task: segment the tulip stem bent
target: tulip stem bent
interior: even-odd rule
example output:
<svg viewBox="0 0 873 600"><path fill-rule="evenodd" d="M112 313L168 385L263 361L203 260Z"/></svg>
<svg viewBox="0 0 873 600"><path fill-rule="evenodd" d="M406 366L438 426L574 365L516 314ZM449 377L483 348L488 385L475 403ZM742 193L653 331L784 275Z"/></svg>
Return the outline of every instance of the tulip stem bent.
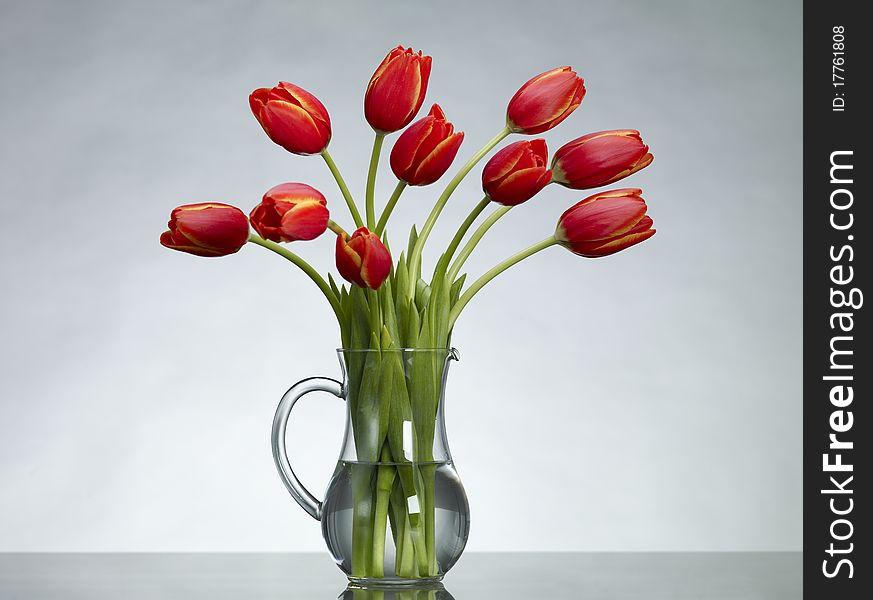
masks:
<svg viewBox="0 0 873 600"><path fill-rule="evenodd" d="M338 299L329 285L319 273L308 263L302 258L278 244L250 233L248 241L268 249L282 256L303 270L319 288L330 304L341 326L345 322L342 308Z"/></svg>
<svg viewBox="0 0 873 600"><path fill-rule="evenodd" d="M326 148L320 153L336 181L345 200L357 228L365 226L353 198L342 176L327 149Z"/></svg>
<svg viewBox="0 0 873 600"><path fill-rule="evenodd" d="M376 227L375 208L375 183L382 146L384 141L385 133L380 132L376 132L369 165L366 187L365 201L366 217L366 224L370 231L374 231Z"/></svg>
<svg viewBox="0 0 873 600"><path fill-rule="evenodd" d="M490 281L506 270L525 259L541 251L558 243L553 234L547 238L512 256L493 267L474 282L461 296L452 309L449 316L449 331L451 331L457 318L465 306L475 295L480 290Z"/></svg>
<svg viewBox="0 0 873 600"><path fill-rule="evenodd" d="M343 235L348 237L348 233L337 223L331 219L329 219L327 224L327 228L331 230L334 233L338 235Z"/></svg>
<svg viewBox="0 0 873 600"><path fill-rule="evenodd" d="M452 257L466 234L474 222L490 203L490 200L487 196L475 205L459 228L446 250L445 254L450 258ZM449 281L454 281L450 276Z"/></svg>
<svg viewBox="0 0 873 600"><path fill-rule="evenodd" d="M400 180L397 184L381 214L375 230L376 235L381 239L388 221L402 193L407 186L406 182Z"/></svg>
<svg viewBox="0 0 873 600"><path fill-rule="evenodd" d="M500 142L513 132L506 126L471 157L448 184L434 206L419 234L409 261L411 272L407 294L409 298L414 297L415 287L420 275L420 264L421 256L425 243L444 207L454 191L472 168Z"/></svg>
<svg viewBox="0 0 873 600"><path fill-rule="evenodd" d="M457 256L450 268L448 274L448 281L454 282L459 272L470 255L489 229L504 215L513 207L511 206L502 206L494 211L476 230Z"/></svg>

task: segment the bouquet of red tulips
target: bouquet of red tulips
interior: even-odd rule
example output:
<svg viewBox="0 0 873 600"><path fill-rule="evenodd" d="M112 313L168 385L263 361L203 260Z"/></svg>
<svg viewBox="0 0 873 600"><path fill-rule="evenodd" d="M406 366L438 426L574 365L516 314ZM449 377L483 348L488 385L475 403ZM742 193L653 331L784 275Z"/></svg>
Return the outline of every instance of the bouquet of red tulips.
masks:
<svg viewBox="0 0 873 600"><path fill-rule="evenodd" d="M468 284L463 269L465 262L489 230L506 213L529 200L551 182L578 191L615 183L652 163L652 157L637 130L607 130L578 137L556 150L550 164L544 139L524 139L505 146L489 159L481 173L484 198L472 207L430 274L422 273L422 256L432 231L459 183L503 140L514 133L529 136L552 129L577 110L586 92L583 81L570 67L556 68L533 77L510 98L503 128L468 159L441 192L420 229L412 227L405 249L390 248L386 240L391 214L406 187L432 185L449 170L464 140L437 103L422 118L413 122L425 99L432 58L401 46L390 51L371 77L364 96L364 114L375 135L365 193L363 217L330 154L331 124L326 108L313 94L289 82L253 91L248 101L256 119L271 140L292 154L321 156L334 177L355 227L346 229L331 218L325 195L305 183L282 183L267 191L248 217L237 207L216 203L189 204L175 208L160 241L166 247L200 256L225 256L239 251L248 241L272 251L299 267L322 291L338 319L343 348L378 351L348 354L347 393L358 461L384 464L403 463L400 426L415 414L416 463L428 464L443 364L441 355L423 353L412 367L415 377L405 377L398 353L386 351L401 348L449 348L454 325L469 301L490 281L511 266L556 244L587 258L605 257L648 239L656 232L639 189L602 190L581 200L560 215L555 231L539 242L510 256ZM398 467L396 474L404 488L417 489L422 501L420 522L387 492L362 485L355 498L353 575L382 577L382 555L389 512L416 531L413 544L403 537L409 531L394 531L399 576L424 577L435 575L432 522L433 479L426 474L414 477ZM326 278L289 247L325 234L328 229L336 236L335 257L337 271L350 285L339 285L329 273ZM377 218L374 182L385 137L401 130L390 153L390 166L398 181ZM493 203L498 205L474 228L480 216Z"/></svg>

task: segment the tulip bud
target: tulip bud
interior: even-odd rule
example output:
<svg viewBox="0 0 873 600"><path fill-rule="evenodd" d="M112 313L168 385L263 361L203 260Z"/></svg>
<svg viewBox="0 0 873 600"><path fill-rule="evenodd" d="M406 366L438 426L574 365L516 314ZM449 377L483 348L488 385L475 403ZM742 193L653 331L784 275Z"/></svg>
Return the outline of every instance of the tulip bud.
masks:
<svg viewBox="0 0 873 600"><path fill-rule="evenodd" d="M276 242L291 242L301 240L311 240L321 235L326 230L329 216L325 198L319 191L304 183L285 183L276 186L267 191L262 200L250 213L250 222L261 237Z"/></svg>
<svg viewBox="0 0 873 600"><path fill-rule="evenodd" d="M302 155L318 154L326 148L331 138L331 126L329 116L325 108L317 98L302 88L286 82L280 82L275 88L259 88L250 94L249 101L252 112L271 140L292 153Z"/></svg>
<svg viewBox="0 0 873 600"><path fill-rule="evenodd" d="M589 258L603 257L620 251L643 241L655 234L652 219L646 215L647 206L642 197L640 189L619 189L593 195L581 201L569 209L560 217L555 235L559 243L574 253Z"/></svg>
<svg viewBox="0 0 873 600"><path fill-rule="evenodd" d="M644 144L637 130L613 130L588 134L565 144L555 154L552 161L553 181L572 189L588 189L611 184L640 170L652 163L653 155L648 152L648 146Z"/></svg>
<svg viewBox="0 0 873 600"><path fill-rule="evenodd" d="M510 100L507 111L507 125L513 133L534 134L546 131L554 127L570 115L580 104L585 94L584 81L569 67L561 67L538 75L524 84Z"/></svg>
<svg viewBox="0 0 873 600"><path fill-rule="evenodd" d="M462 132L454 133L453 124L447 121L444 113L438 104L434 104L429 114L425 117L414 123L399 136L392 150L390 160L391 167L396 177L410 185L417 186L429 185L435 182L448 170L458 151L464 137Z"/></svg>
<svg viewBox="0 0 873 600"><path fill-rule="evenodd" d="M402 44L391 50L376 70L369 83L365 94L364 107L365 118L374 130L381 133L390 133L401 129L411 122L419 110L425 98L431 67L432 57L423 55L420 50L417 54L410 48L404 49Z"/></svg>
<svg viewBox="0 0 873 600"><path fill-rule="evenodd" d="M199 256L210 257L222 256L235 253L248 241L249 225L244 213L236 207L219 203L202 203L179 206L173 210L168 224L169 230L160 235L160 243L166 247Z"/></svg>
<svg viewBox="0 0 873 600"><path fill-rule="evenodd" d="M377 290L390 273L392 265L392 260L389 252L376 235L372 233L365 227L361 227L353 233L349 239L346 233L340 233L337 238L336 249L336 265L343 278L358 286Z"/></svg>
<svg viewBox="0 0 873 600"><path fill-rule="evenodd" d="M484 167L482 175L483 188L488 198L495 202L509 206L521 204L534 196L551 181L551 172L547 167L547 148L545 140L541 139L520 141L510 144L495 154Z"/></svg>

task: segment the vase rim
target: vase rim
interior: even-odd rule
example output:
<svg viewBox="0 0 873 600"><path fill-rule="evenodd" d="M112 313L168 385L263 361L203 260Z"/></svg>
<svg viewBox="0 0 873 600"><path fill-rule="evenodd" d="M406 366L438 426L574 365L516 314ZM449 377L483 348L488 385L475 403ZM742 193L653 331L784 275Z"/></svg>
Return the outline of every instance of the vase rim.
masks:
<svg viewBox="0 0 873 600"><path fill-rule="evenodd" d="M383 350L364 348L341 348L336 348L336 352L391 352L414 351L441 352L457 352L457 348L416 348L410 347L392 348Z"/></svg>
<svg viewBox="0 0 873 600"><path fill-rule="evenodd" d="M350 348L337 348L336 351L338 354L351 353L361 353L378 352L382 353L387 352L399 352L403 353L410 352L437 352L444 353L454 360L460 360L460 353L455 347L447 348L411 348L405 347L403 348L393 348L385 350Z"/></svg>

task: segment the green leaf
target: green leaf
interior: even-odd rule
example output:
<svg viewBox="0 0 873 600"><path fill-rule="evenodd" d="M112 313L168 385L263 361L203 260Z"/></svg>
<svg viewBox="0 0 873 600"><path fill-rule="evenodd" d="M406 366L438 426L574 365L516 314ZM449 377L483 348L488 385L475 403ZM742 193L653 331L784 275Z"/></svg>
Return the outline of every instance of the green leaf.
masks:
<svg viewBox="0 0 873 600"><path fill-rule="evenodd" d="M419 343L420 321L420 316L418 311L414 305L408 305L408 315L407 320L406 335L404 343L405 347L412 348L416 348L421 347Z"/></svg>
<svg viewBox="0 0 873 600"><path fill-rule="evenodd" d="M433 362L436 352L414 352L412 356L412 364L410 368L408 383L412 413L413 427L416 433L415 462L425 462L433 460L433 443L438 393ZM432 343L427 326L423 326L419 339L419 348L430 348ZM428 323L425 317L424 323Z"/></svg>
<svg viewBox="0 0 873 600"><path fill-rule="evenodd" d="M454 306L458 300L460 296L465 281L467 276L466 274L463 274L452 284L450 296L451 305Z"/></svg>
<svg viewBox="0 0 873 600"><path fill-rule="evenodd" d="M381 303L382 320L390 335L395 347L401 343L401 338L399 326L395 310L394 297L390 280L387 280L379 290L379 296Z"/></svg>
<svg viewBox="0 0 873 600"><path fill-rule="evenodd" d="M396 304L399 297L403 295L408 285L408 280L409 276L408 271L408 267L405 260L405 256L402 252L396 266L393 293L394 291L394 300Z"/></svg>
<svg viewBox="0 0 873 600"><path fill-rule="evenodd" d="M413 419L403 362L403 354L399 352L390 352L384 358L384 363L390 371L392 379L390 413L388 432L388 443L393 458L396 463L408 463L409 459L404 452L404 422L412 423ZM398 465L398 471L406 497L413 495L415 491L413 472L411 468L402 468Z"/></svg>
<svg viewBox="0 0 873 600"><path fill-rule="evenodd" d="M410 230L410 232L406 255L408 257L412 255L413 249L418 239L418 235L417 230L415 225L413 225Z"/></svg>
<svg viewBox="0 0 873 600"><path fill-rule="evenodd" d="M366 355L357 394L356 411L354 419L354 434L357 457L360 462L378 462L379 457L387 428L387 412L381 405L381 362L380 341L374 332L371 337L370 346L374 351L363 353L357 353ZM385 424L383 428L383 415Z"/></svg>
<svg viewBox="0 0 873 600"><path fill-rule="evenodd" d="M349 340L348 349L365 349L369 347L371 336L369 324L369 308L364 290L356 286L352 286L348 294L347 305L344 309L348 319ZM358 352L347 352L345 357L348 370L349 400L351 404L350 408L354 410L362 377L366 353Z"/></svg>
<svg viewBox="0 0 873 600"><path fill-rule="evenodd" d="M435 269L431 287L431 292L428 305L431 321L432 341L435 347L445 347L448 336L448 321L450 309L450 301L451 287L446 276L449 264L449 257L444 253L440 258Z"/></svg>
<svg viewBox="0 0 873 600"><path fill-rule="evenodd" d="M416 285L416 289L415 298L416 304L423 307L428 305L431 293L431 289L423 279L419 279Z"/></svg>
<svg viewBox="0 0 873 600"><path fill-rule="evenodd" d="M331 289L338 299L341 299L341 293L332 274L328 272L328 281Z"/></svg>

